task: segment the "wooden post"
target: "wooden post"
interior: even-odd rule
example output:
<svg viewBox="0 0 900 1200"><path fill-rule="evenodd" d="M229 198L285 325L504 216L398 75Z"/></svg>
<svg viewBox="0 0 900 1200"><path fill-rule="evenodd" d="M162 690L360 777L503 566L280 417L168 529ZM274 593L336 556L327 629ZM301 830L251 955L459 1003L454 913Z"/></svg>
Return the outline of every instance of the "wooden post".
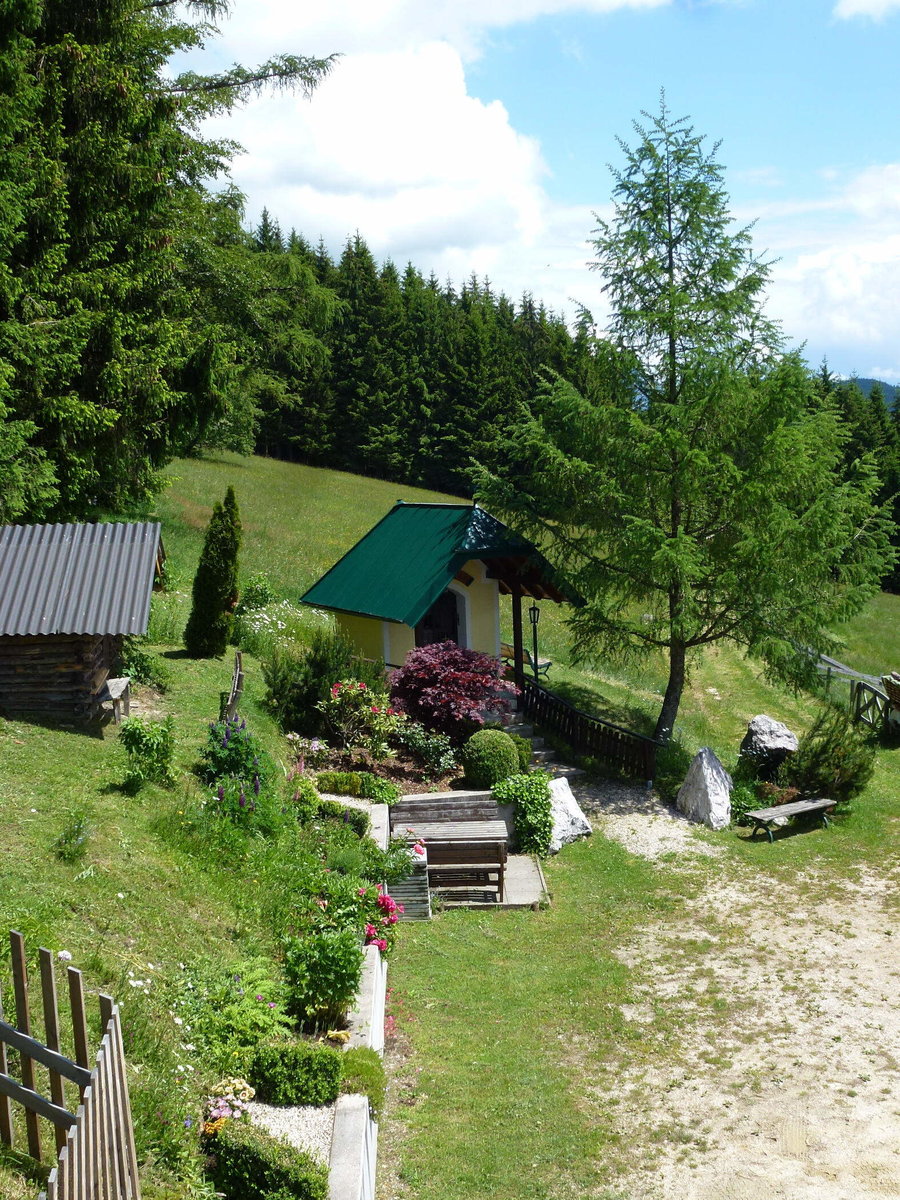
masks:
<svg viewBox="0 0 900 1200"><path fill-rule="evenodd" d="M23 935L15 931L10 931L10 938L14 988L16 1008L17 1028L22 1032L30 1036L31 1030L28 996L28 984ZM41 1143L39 1122L36 1112L26 1109L25 1115L28 1146L28 1153L39 1162L41 1161ZM22 1085L35 1092L34 1066L31 1058L20 1052Z"/></svg>
<svg viewBox="0 0 900 1200"><path fill-rule="evenodd" d="M521 586L517 583L513 583L512 588L513 647L514 651L514 683L521 693L524 689L524 651L522 621L522 593Z"/></svg>
<svg viewBox="0 0 900 1200"><path fill-rule="evenodd" d="M91 1067L89 1056L82 976L80 971L70 966L67 970L71 1014L75 1047L75 1060L78 1065L90 1071ZM84 1101L85 1089L81 1088L81 1100Z"/></svg>
<svg viewBox="0 0 900 1200"><path fill-rule="evenodd" d="M14 1144L14 1132L11 1102L7 1096L0 1094L0 1140L11 1148ZM0 1041L0 1074L8 1074L8 1068L6 1046L4 1042ZM2 993L0 995L0 1019L3 1019Z"/></svg>
<svg viewBox="0 0 900 1200"><path fill-rule="evenodd" d="M60 1052L59 1026L57 999L53 960L51 952L44 948L39 948L39 953L46 1046L55 1051ZM61 1109L66 1107L62 1075L51 1069L49 1073L51 1098ZM65 1129L60 1126L55 1126L56 1147L58 1152L65 1146L67 1134Z"/></svg>

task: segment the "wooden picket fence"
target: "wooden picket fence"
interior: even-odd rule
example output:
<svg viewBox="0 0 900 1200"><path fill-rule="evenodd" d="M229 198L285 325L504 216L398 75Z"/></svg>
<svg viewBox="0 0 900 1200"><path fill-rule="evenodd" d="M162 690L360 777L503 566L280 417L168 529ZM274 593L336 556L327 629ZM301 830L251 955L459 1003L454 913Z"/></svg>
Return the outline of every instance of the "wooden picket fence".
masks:
<svg viewBox="0 0 900 1200"><path fill-rule="evenodd" d="M40 1119L52 1124L58 1155L41 1200L141 1200L119 1011L110 996L99 995L102 1041L92 1070L90 1064L82 972L69 966L67 976L74 1060L60 1053L60 1024L53 955L41 947L39 957L45 1043L32 1036L30 998L24 938L14 930L10 935L16 1025L6 1022L0 993L0 1141L13 1148L15 1140L12 1102L24 1107L28 1154L40 1163L43 1159ZM35 1066L48 1071L50 1099L36 1089ZM15 1080L9 1073L7 1046L19 1053L21 1080ZM66 1081L72 1096L78 1089L78 1104L67 1105Z"/></svg>

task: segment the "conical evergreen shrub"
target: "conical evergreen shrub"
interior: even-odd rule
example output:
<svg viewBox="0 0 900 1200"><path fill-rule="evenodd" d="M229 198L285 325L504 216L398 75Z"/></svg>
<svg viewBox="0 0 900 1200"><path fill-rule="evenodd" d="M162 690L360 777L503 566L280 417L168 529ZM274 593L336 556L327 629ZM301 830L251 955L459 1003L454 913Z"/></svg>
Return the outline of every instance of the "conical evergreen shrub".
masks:
<svg viewBox="0 0 900 1200"><path fill-rule="evenodd" d="M241 527L233 488L228 487L223 504L215 504L207 530L193 586L192 607L184 635L185 648L191 656L200 658L224 655L232 632L233 612L238 596L237 580L238 558L241 536Z"/></svg>

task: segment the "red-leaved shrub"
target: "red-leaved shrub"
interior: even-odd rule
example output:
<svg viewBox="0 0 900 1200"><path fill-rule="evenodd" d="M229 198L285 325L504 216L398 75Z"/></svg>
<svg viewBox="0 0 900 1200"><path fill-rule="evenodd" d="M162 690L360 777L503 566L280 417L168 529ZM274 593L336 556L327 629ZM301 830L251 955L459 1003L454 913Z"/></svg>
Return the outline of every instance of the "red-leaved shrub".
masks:
<svg viewBox="0 0 900 1200"><path fill-rule="evenodd" d="M462 741L485 722L485 713L497 715L510 709L517 690L514 684L502 678L502 664L490 655L460 647L451 641L416 648L408 654L403 667L395 671L391 678L391 700L393 705L430 730L446 734L456 742Z"/></svg>

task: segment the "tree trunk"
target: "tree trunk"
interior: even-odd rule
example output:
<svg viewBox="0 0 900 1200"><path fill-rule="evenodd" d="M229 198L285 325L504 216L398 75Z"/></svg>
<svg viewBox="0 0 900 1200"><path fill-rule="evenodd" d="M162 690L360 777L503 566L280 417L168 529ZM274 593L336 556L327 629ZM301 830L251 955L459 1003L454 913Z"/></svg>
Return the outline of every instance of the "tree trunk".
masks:
<svg viewBox="0 0 900 1200"><path fill-rule="evenodd" d="M678 641L670 644L670 670L668 683L661 710L653 736L663 745L668 744L672 735L685 681L686 649L684 643Z"/></svg>

